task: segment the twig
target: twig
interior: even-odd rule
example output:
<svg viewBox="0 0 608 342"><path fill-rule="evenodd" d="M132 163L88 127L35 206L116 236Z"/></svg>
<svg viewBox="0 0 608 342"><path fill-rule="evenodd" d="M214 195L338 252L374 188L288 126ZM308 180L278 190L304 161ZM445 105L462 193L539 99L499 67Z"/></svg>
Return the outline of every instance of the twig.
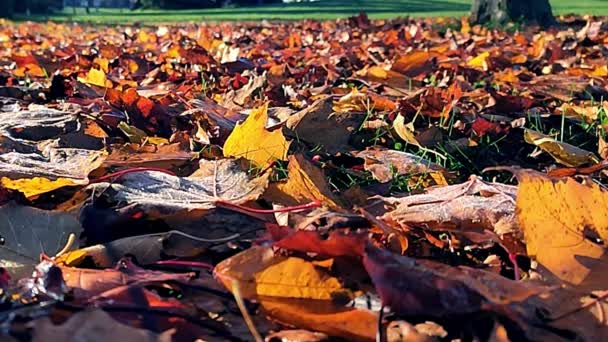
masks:
<svg viewBox="0 0 608 342"><path fill-rule="evenodd" d="M206 263L193 261L173 260L164 260L162 261L158 261L154 263L155 265L172 266L186 266L196 268L200 268L207 269L212 271L215 267L211 265Z"/></svg>

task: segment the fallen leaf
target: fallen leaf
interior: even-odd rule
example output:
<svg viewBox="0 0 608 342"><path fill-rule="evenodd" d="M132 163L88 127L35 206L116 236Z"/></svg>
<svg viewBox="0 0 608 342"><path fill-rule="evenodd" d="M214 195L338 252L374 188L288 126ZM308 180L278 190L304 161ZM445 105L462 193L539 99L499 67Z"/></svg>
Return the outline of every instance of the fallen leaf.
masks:
<svg viewBox="0 0 608 342"><path fill-rule="evenodd" d="M370 342L375 340L377 320L377 314L371 311L337 306L329 301L296 300L292 299L287 300L275 298L262 298L260 303L264 311L273 318L283 323L325 333L331 336L338 336L350 341L363 341Z"/></svg>
<svg viewBox="0 0 608 342"><path fill-rule="evenodd" d="M322 171L310 163L301 155L289 155L288 176L287 182L274 183L270 185L264 196L264 198L288 205L306 204L312 201L318 200L333 210L342 211L338 200L332 193L325 179Z"/></svg>
<svg viewBox="0 0 608 342"><path fill-rule="evenodd" d="M234 160L226 159L213 161L200 160L200 169L188 177L179 177L156 171L145 171L125 174L111 183L102 182L90 185L88 189L104 192L109 188L113 191L108 194L113 201L121 201L131 204L137 204L144 210L156 210L166 214L181 210L206 209L213 209L216 201L223 201L240 204L257 199L264 191L268 181L267 176L263 176L250 180L249 176L242 170L240 163Z"/></svg>
<svg viewBox="0 0 608 342"><path fill-rule="evenodd" d="M289 117L286 122L286 127L293 131L294 138L306 142L310 146L316 148L321 148L332 154L349 151L351 149L349 142L351 133L359 127L363 121L363 117L359 115L347 113L346 114L334 113L332 107L332 99L330 95L314 102L311 106Z"/></svg>
<svg viewBox="0 0 608 342"><path fill-rule="evenodd" d="M224 144L224 156L229 157L241 157L251 161L256 167L264 167L274 160L285 160L287 157L287 152L289 148L289 144L280 130L268 131L265 127L268 118L267 116L268 104L266 104L252 111L246 120L242 123L236 126L233 131Z"/></svg>
<svg viewBox="0 0 608 342"><path fill-rule="evenodd" d="M0 247L0 266L11 270L14 276L29 272L37 262L41 253L53 256L67 245L69 234L75 234L77 239L83 229L75 216L64 213L49 211L10 203L0 207L0 234L4 242ZM77 241L72 247L78 247Z"/></svg>
<svg viewBox="0 0 608 342"><path fill-rule="evenodd" d="M469 66L486 70L488 69L487 60L490 56L490 54L488 51L484 51L478 55L467 62L468 67Z"/></svg>
<svg viewBox="0 0 608 342"><path fill-rule="evenodd" d="M93 85L106 88L112 88L113 85L111 81L108 80L104 71L95 68L91 68L86 75L86 77L78 77L78 81L82 83Z"/></svg>
<svg viewBox="0 0 608 342"><path fill-rule="evenodd" d="M587 164L594 164L599 162L599 159L593 153L563 142L560 142L548 136L533 130L526 129L524 132L524 138L527 143L537 146L544 151L548 153L558 162L570 167L578 167Z"/></svg>
<svg viewBox="0 0 608 342"><path fill-rule="evenodd" d="M502 237L507 234L511 234L517 237L521 235L515 214L515 204L517 187L503 184L486 182L477 177L473 176L466 183L429 188L425 193L399 198L385 198L384 201L398 205L395 209L385 214L384 219L394 221L406 227L411 226L423 225L436 229L455 229L459 231L474 230L490 230Z"/></svg>
<svg viewBox="0 0 608 342"><path fill-rule="evenodd" d="M326 239L322 238L318 232L314 231L307 231L300 230L290 233L274 243L275 247L283 248L292 251L297 251L305 253L313 253L325 257L352 256L357 257L362 255L364 243L366 239L365 235L359 234L345 234L338 231L332 231Z"/></svg>
<svg viewBox="0 0 608 342"><path fill-rule="evenodd" d="M552 179L532 170L514 170L519 182L517 198L518 221L523 231L529 255L533 257L555 276L580 288L606 290L605 272L608 261L606 257L606 248L597 241L608 241L608 194L595 183L581 184L571 178L559 179Z"/></svg>
<svg viewBox="0 0 608 342"><path fill-rule="evenodd" d="M76 298L87 299L91 297L124 285L142 285L161 284L165 282L173 281L186 283L193 278L194 273L170 273L159 271L143 269L135 265L126 259L122 259L114 269L105 269L101 270L60 266L65 284L72 289L73 294Z"/></svg>
<svg viewBox="0 0 608 342"><path fill-rule="evenodd" d="M262 296L288 298L302 298L324 300L331 300L336 293L342 293L346 291L339 280L314 265L310 262L300 258L277 256L270 248L262 247L253 247L224 261L217 265L214 272L216 276L228 289L232 289L234 281L238 286L242 296L247 299L254 299Z"/></svg>
<svg viewBox="0 0 608 342"><path fill-rule="evenodd" d="M403 116L400 115L394 120L392 128L401 139L407 143L417 146L421 146L419 142L417 141L415 136L413 124L412 123L406 124Z"/></svg>
<svg viewBox="0 0 608 342"><path fill-rule="evenodd" d="M85 185L89 183L88 174L99 167L104 161L106 153L102 151L94 151L82 149L58 148L51 148L39 153L29 153L9 152L0 155L0 169L1 183L4 187L22 192L28 197L33 197L66 186Z"/></svg>
<svg viewBox="0 0 608 342"><path fill-rule="evenodd" d="M71 186L78 186L80 182L75 182L74 180L63 178L59 178L54 180L50 180L46 178L36 177L32 178L12 180L6 177L2 177L0 180L0 184L7 189L16 190L24 194L25 197L32 198L44 193L50 192L60 188Z"/></svg>
<svg viewBox="0 0 608 342"><path fill-rule="evenodd" d="M125 341L158 342L170 342L175 331L169 330L159 335L148 330L140 329L120 323L111 318L111 316L100 309L92 308L75 314L68 319L65 323L58 325L54 324L49 317L45 317L33 322L33 332L32 341L40 342L52 340L57 341L79 341L102 342L112 339Z"/></svg>
<svg viewBox="0 0 608 342"><path fill-rule="evenodd" d="M365 169L371 172L375 179L383 183L393 180L396 176L409 175L430 175L435 181L437 185L447 185L447 179L452 178L446 169L442 168L437 165L430 162L421 157L405 152L387 149L377 148L370 148L354 154L356 157L364 159L365 163L364 165Z"/></svg>
<svg viewBox="0 0 608 342"><path fill-rule="evenodd" d="M377 248L368 243L365 249L364 265L385 305L390 306L393 311L405 315L420 315L438 317L449 315L457 315L475 312L480 310L488 304L497 305L504 305L525 300L533 296L549 292L554 288L514 281L493 273L466 267L454 267L428 260L418 260L405 256L394 254L388 251Z"/></svg>
<svg viewBox="0 0 608 342"><path fill-rule="evenodd" d="M283 342L292 341L296 341L319 342L326 341L330 338L326 334L300 329L296 330L284 330L277 332L273 333L267 337L266 341L279 341Z"/></svg>
<svg viewBox="0 0 608 342"><path fill-rule="evenodd" d="M415 51L398 58L392 65L391 70L395 71L410 77L415 77L421 74L427 73L431 71L435 68L435 61L438 54L433 52L421 51Z"/></svg>

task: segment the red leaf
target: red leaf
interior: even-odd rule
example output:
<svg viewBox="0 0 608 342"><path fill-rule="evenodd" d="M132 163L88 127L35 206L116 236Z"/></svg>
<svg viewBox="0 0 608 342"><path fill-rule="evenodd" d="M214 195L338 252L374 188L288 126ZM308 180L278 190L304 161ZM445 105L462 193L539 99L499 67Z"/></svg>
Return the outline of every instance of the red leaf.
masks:
<svg viewBox="0 0 608 342"><path fill-rule="evenodd" d="M358 257L362 255L365 242L367 239L365 235L359 234L346 235L338 231L332 231L327 239L320 236L318 232L312 231L307 231L299 230L282 238L281 240L276 242L274 246L294 251L309 253L315 253L327 257L351 256Z"/></svg>

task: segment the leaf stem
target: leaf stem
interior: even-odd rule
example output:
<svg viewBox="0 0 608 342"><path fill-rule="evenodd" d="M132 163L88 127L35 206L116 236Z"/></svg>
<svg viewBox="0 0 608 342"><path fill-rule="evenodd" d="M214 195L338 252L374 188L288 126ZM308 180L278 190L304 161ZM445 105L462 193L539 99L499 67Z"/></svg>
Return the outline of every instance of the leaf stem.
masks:
<svg viewBox="0 0 608 342"><path fill-rule="evenodd" d="M170 266L186 266L196 268L201 268L211 270L215 269L213 268L215 267L211 265L206 263L193 261L173 260L165 260L161 261L157 261L155 264L157 265Z"/></svg>

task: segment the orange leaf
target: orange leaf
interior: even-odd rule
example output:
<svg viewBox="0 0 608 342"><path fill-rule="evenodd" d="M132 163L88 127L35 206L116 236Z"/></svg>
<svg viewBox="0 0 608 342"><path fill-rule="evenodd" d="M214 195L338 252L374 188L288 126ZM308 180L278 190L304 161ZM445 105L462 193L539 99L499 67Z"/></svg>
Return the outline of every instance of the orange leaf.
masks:
<svg viewBox="0 0 608 342"><path fill-rule="evenodd" d="M344 307L339 307L330 301L318 301L289 299L263 298L260 301L262 308L272 317L282 323L325 333L332 336L338 336L350 341L374 341L376 331L376 327L378 318L376 313L370 311Z"/></svg>
<svg viewBox="0 0 608 342"><path fill-rule="evenodd" d="M608 241L608 193L592 182L588 184L581 184L570 178L556 180L530 170L516 170L515 173L519 181L517 200L518 219L526 241L528 253L557 277L572 284L604 289L608 281L608 260L604 246L591 240L596 239Z"/></svg>

